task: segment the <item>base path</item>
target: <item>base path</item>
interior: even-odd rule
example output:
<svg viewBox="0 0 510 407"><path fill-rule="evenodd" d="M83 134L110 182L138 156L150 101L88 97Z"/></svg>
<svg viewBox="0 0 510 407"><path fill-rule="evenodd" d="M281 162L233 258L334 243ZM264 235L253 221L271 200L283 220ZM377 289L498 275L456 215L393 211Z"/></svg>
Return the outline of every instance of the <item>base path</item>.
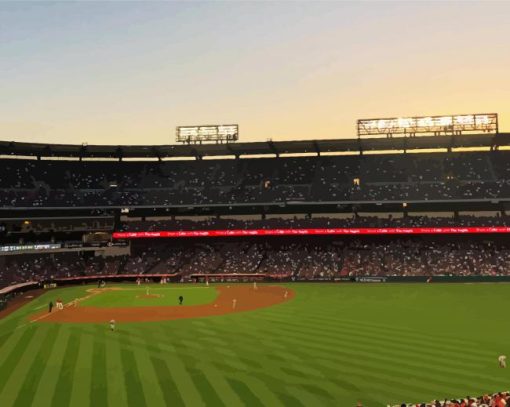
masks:
<svg viewBox="0 0 510 407"><path fill-rule="evenodd" d="M113 319L117 322L145 322L204 317L249 311L270 306L290 300L294 297L294 291L285 287L273 286L260 286L255 290L252 286L242 285L231 285L229 286L217 286L218 296L214 302L208 304L189 306L152 306L117 308L104 308L84 306L68 306L61 310L50 313L39 313L31 317L31 322L96 323L106 323ZM233 300L236 300L234 309ZM287 291L287 298L284 297Z"/></svg>

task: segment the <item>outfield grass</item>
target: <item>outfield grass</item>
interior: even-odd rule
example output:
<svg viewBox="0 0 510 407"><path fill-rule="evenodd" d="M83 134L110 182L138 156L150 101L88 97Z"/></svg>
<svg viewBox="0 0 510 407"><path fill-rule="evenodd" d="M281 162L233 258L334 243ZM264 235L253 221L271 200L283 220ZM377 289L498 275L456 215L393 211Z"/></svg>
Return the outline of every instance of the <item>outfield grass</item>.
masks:
<svg viewBox="0 0 510 407"><path fill-rule="evenodd" d="M129 285L118 285L109 288L118 289L111 291L108 290L99 294L86 299L80 302L80 306L109 307L130 307L153 306L174 306L179 305L179 296L184 297L183 306L196 305L211 303L217 298L217 292L214 287L196 286L198 287L189 287L150 285L135 286ZM147 292L151 296L155 297L146 297Z"/></svg>
<svg viewBox="0 0 510 407"><path fill-rule="evenodd" d="M510 305L510 285L502 284L337 284L289 284L296 292L296 298L289 302L251 312L204 318L151 323L119 324L117 332L109 332L106 326L90 324L27 324L25 318L57 295L66 301L79 297L84 287L66 288L47 293L0 322L0 406L156 406L203 405L220 406L354 406L359 399L366 406L385 406L388 402L423 401L438 397L449 397L481 394L510 388L510 370L497 368L497 355L510 353L510 329L507 322Z"/></svg>

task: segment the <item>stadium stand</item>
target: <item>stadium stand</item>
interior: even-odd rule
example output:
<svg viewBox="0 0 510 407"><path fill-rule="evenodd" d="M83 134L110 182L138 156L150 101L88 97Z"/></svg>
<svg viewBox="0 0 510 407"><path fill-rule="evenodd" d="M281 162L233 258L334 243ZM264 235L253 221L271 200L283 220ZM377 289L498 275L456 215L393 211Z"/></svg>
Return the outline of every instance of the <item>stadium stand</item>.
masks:
<svg viewBox="0 0 510 407"><path fill-rule="evenodd" d="M474 397L469 396L458 399L454 399L434 400L428 403L404 403L392 406L393 407L494 407L507 406L510 399L510 392L499 392L492 394L487 394L482 396Z"/></svg>
<svg viewBox="0 0 510 407"><path fill-rule="evenodd" d="M320 239L258 239L133 240L127 250L117 255L94 252L95 233L110 235L117 230L131 232L269 229L454 227L500 227L509 225L508 212L510 200L510 151L499 148L510 145L510 134L484 134L416 138L244 143L224 145L141 146L74 146L0 142L0 210L0 243L61 242L61 248L50 253L42 251L30 254L22 251L1 256L0 286L31 280L41 281L74 276L155 275L169 274L183 279L205 274L229 275L234 273L283 276L297 280L318 280L370 276L505 276L509 274L509 250L506 241L489 234L484 238L466 237L422 238L418 237L368 238L331 237ZM427 149L417 154L401 153L415 149ZM79 242L88 240L88 250L82 250ZM482 151L455 151L468 146ZM236 159L213 159L227 154ZM283 153L301 156L282 157Z"/></svg>
<svg viewBox="0 0 510 407"><path fill-rule="evenodd" d="M127 274L132 275L176 274L178 278L187 278L191 275L212 273L229 275L234 273L268 275L282 275L294 280L333 280L340 277L391 276L411 277L418 276L510 276L510 245L503 241L450 238L440 240L419 238L397 239L311 239L305 242L298 238L280 239L270 239L190 241L175 242L146 240L132 243L131 255L103 257L99 256L84 256L79 252L3 256L3 266L0 273L0 286L29 281L42 281L74 276L93 276Z"/></svg>
<svg viewBox="0 0 510 407"><path fill-rule="evenodd" d="M225 160L170 161L160 162L46 161L2 159L0 164L4 170L0 176L0 204L4 207L97 207L143 205L194 205L299 202L322 202L335 201L344 202L416 200L428 201L432 200L510 198L510 151L493 151L489 152L461 152L418 154L273 158Z"/></svg>

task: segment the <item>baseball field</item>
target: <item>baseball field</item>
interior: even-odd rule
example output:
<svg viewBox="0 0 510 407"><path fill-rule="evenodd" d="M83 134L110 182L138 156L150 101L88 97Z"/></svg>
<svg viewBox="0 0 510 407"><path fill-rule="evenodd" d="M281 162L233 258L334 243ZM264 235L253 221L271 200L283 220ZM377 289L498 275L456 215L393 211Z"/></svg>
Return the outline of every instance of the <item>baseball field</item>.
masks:
<svg viewBox="0 0 510 407"><path fill-rule="evenodd" d="M508 322L510 306L510 285L501 284L290 284L277 287L262 285L255 291L251 285L217 286L192 285L140 286L125 284L98 290L93 286L60 288L48 291L0 321L0 406L91 406L95 407L110 406L355 406L359 400L366 406L385 406L389 403L427 401L437 397L458 397L510 389L510 370L498 368L497 356L510 353L510 328ZM60 298L66 306L48 316L48 303ZM115 319L115 331L110 330L110 319ZM179 305L178 296L183 296L183 305Z"/></svg>

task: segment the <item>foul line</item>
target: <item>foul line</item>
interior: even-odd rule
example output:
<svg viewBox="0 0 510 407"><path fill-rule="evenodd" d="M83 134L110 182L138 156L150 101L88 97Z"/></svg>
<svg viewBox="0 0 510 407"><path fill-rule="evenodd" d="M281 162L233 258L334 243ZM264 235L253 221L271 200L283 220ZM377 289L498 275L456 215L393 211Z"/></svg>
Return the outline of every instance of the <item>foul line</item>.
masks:
<svg viewBox="0 0 510 407"><path fill-rule="evenodd" d="M78 298L72 301L65 304L64 303L64 307L69 307L74 306L79 302L83 301L90 298L94 296L102 293L108 290L109 289L100 290L102 289L89 289L91 290L87 290L87 291L92 293L82 297ZM55 312L58 312L62 310L56 309L55 310L55 311L51 313L49 312L45 314L44 314L37 318L30 321L30 323L33 323L41 320L51 315Z"/></svg>

